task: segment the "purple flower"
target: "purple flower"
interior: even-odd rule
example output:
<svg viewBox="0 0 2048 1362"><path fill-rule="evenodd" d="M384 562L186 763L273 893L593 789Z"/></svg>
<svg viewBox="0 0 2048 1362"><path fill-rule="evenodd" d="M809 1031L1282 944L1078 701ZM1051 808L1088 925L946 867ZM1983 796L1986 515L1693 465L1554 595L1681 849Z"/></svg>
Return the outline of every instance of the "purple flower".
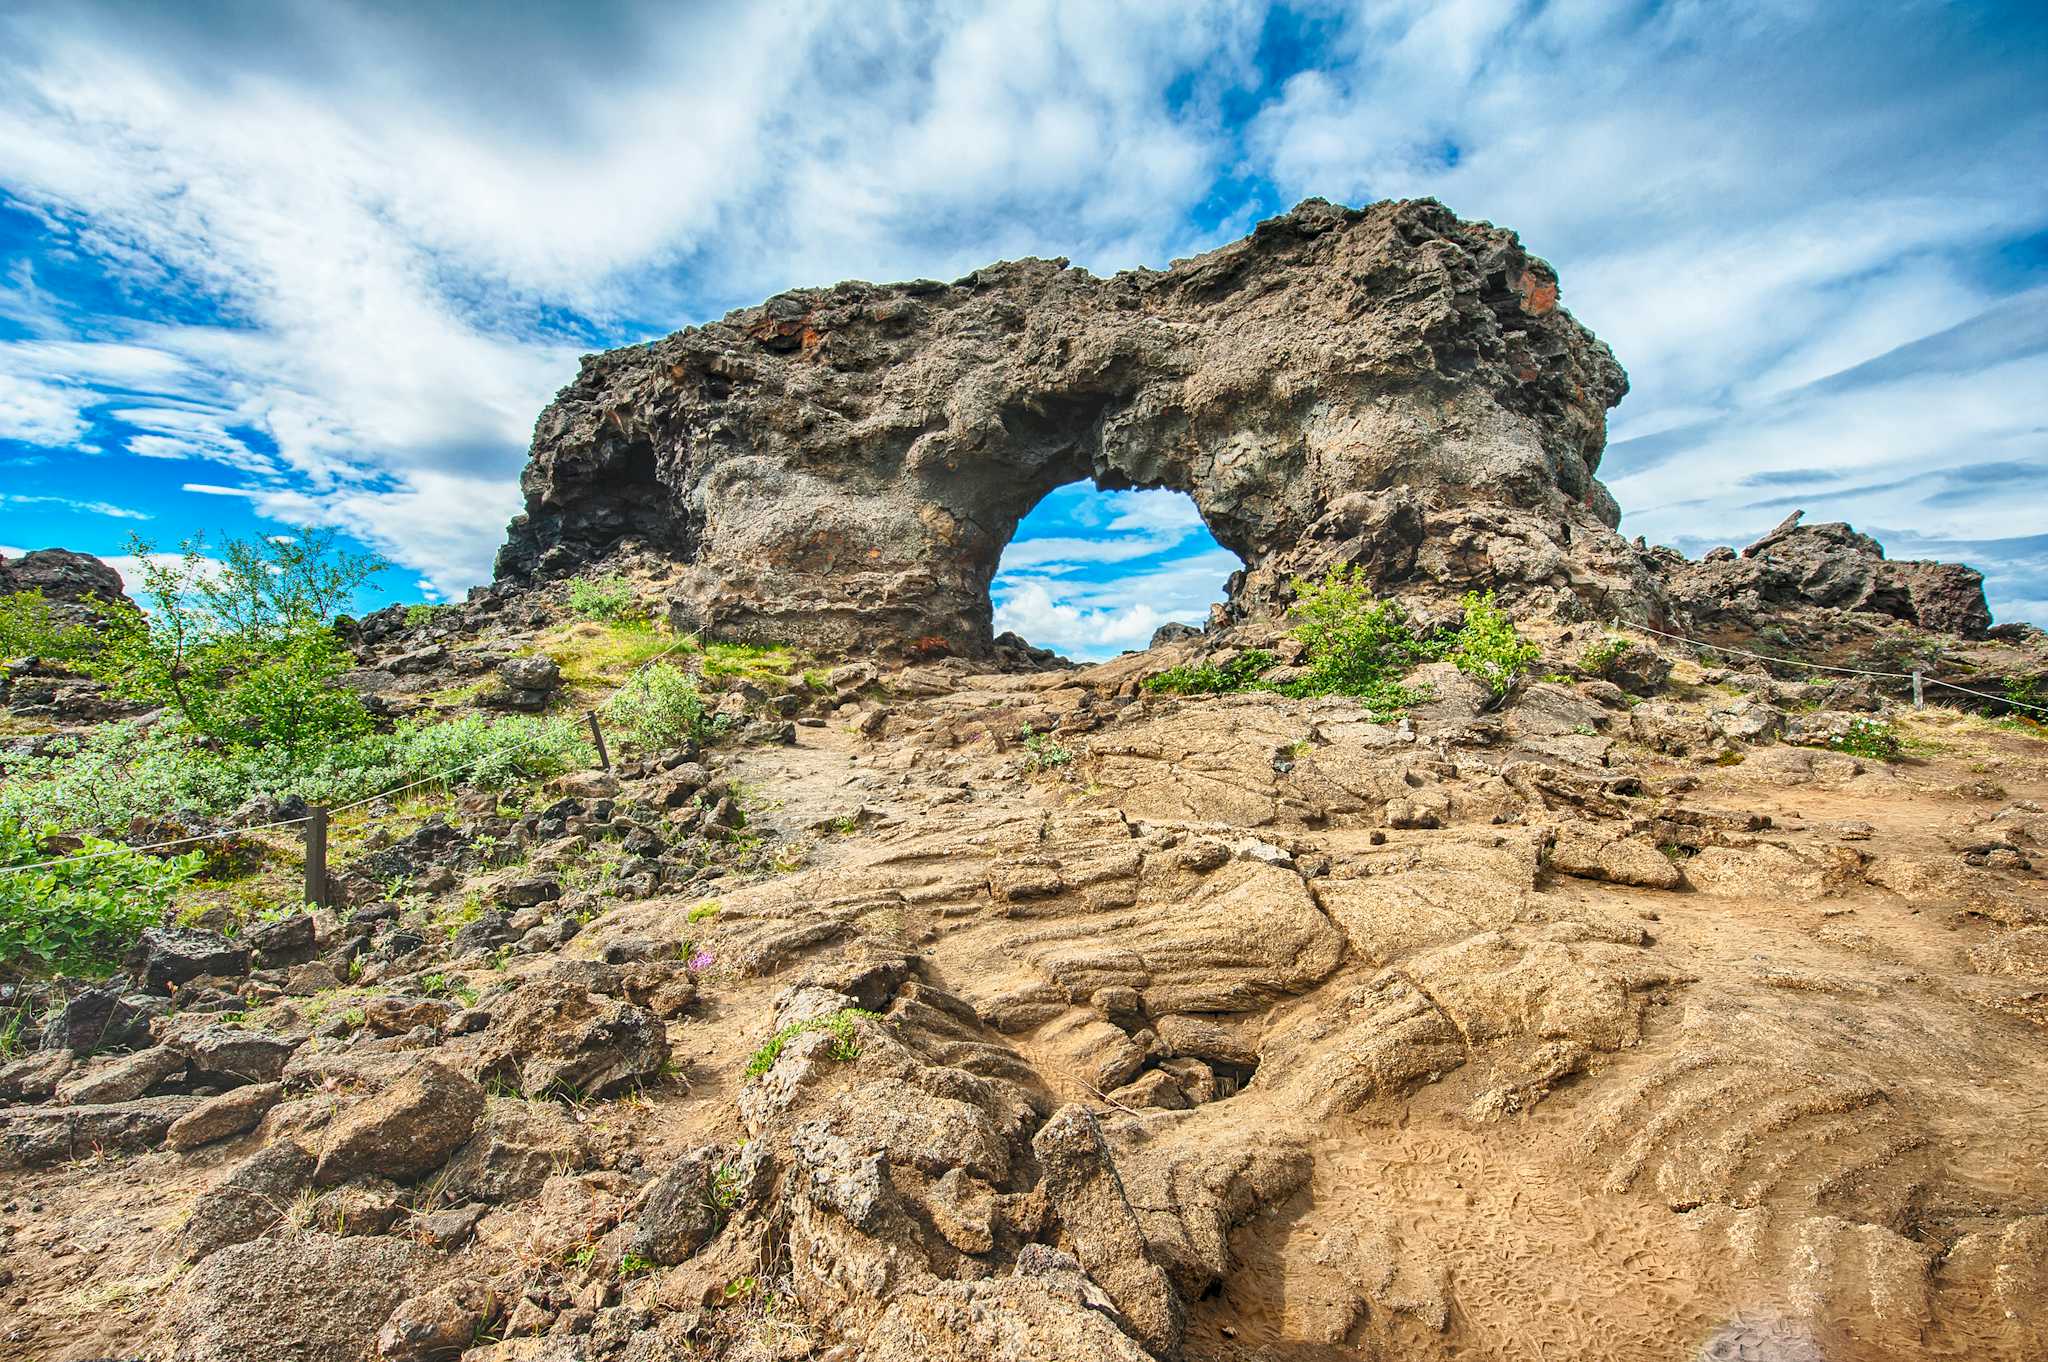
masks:
<svg viewBox="0 0 2048 1362"><path fill-rule="evenodd" d="M686 969L693 974L700 973L710 968L715 961L715 956L708 950L699 950L688 958L686 962Z"/></svg>

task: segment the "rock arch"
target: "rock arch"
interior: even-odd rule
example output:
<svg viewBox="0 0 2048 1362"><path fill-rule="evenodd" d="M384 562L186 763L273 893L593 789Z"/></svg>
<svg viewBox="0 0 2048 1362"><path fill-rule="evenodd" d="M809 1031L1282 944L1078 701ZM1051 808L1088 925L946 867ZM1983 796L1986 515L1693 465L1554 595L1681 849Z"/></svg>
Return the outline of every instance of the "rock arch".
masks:
<svg viewBox="0 0 2048 1362"><path fill-rule="evenodd" d="M1168 487L1191 495L1215 537L1247 564L1232 582L1229 609L1240 614L1280 605L1294 574L1353 561L1393 589L1493 584L1569 611L1655 596L1644 559L1612 532L1619 512L1595 476L1605 439L1605 413L1626 391L1626 377L1605 346L1558 307L1556 275L1506 230L1462 222L1434 201L1389 202L1354 211L1312 199L1235 243L1160 271L1134 269L1103 280L1057 259L1004 262L955 281L801 289L651 344L594 355L541 417L522 486L528 503L499 556L499 577L523 581L566 575L614 552L643 548L675 560L672 608L678 623L728 637L789 639L818 648L980 652L990 644L989 580L1018 520L1053 487L1087 477L1104 489Z"/></svg>

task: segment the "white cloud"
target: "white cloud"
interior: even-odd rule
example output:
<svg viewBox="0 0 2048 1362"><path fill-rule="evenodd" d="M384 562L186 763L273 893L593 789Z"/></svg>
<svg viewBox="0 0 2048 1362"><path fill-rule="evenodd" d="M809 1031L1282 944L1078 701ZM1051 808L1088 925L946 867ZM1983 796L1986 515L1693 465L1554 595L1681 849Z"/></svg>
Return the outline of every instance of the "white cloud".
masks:
<svg viewBox="0 0 2048 1362"><path fill-rule="evenodd" d="M36 445L62 445L83 437L88 427L81 414L83 395L80 390L69 385L40 381L15 374L0 373L0 437Z"/></svg>
<svg viewBox="0 0 2048 1362"><path fill-rule="evenodd" d="M0 493L0 505L54 507L75 512L119 519L146 520L152 518L149 513L101 501L84 500L55 495Z"/></svg>
<svg viewBox="0 0 2048 1362"><path fill-rule="evenodd" d="M1099 659L1129 648L1143 648L1159 626L1170 621L1205 624L1210 604L1223 598L1221 588L1228 575L1243 565L1233 553L1219 548L1196 553L1164 565L1102 581L1082 581L1030 572L1000 573L993 586L996 632L1014 631L1032 642L1078 658Z"/></svg>
<svg viewBox="0 0 2048 1362"><path fill-rule="evenodd" d="M1865 408L1821 393L1822 379L1984 313L2008 287L1978 257L2048 221L2038 63L1997 50L1955 6L1866 12L1853 6L1403 3L1310 6L1328 45L1309 70L1268 88L1257 66L1269 14L1260 0L1163 5L1105 0L996 0L977 6L846 0L782 6L586 6L511 23L451 7L131 6L23 2L0 21L0 185L160 322L75 317L33 268L10 269L0 304L33 338L0 344L0 437L75 447L96 408L130 423L126 453L192 463L194 488L238 487L261 512L350 527L447 593L487 576L533 419L592 340L549 320L568 310L628 338L798 284L957 273L1002 256L1063 253L1099 270L1164 261L1242 232L1251 208L1236 185L1270 180L1286 198L1435 194L1463 214L1509 224L1562 269L1566 303L1615 347L1636 385L1617 421L1612 475L1634 528L1734 533L1751 515L1739 475L1808 466L1895 476L1964 458L2039 459L2014 428L2029 391L1968 377L1895 385ZM1191 526L1143 494L1106 527L1119 548L1014 545L1006 570L1129 561ZM1716 495L1678 467L1635 465L1628 441L1692 433ZM2003 533L2020 512L1990 494L1934 507L1944 528ZM1845 497L1858 512L1916 524L1923 487Z"/></svg>

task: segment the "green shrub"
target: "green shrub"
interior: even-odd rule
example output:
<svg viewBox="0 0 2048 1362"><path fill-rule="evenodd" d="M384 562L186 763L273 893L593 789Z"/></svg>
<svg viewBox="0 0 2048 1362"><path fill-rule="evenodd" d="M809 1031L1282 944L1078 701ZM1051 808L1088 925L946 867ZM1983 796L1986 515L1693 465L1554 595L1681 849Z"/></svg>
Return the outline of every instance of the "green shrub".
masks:
<svg viewBox="0 0 2048 1362"><path fill-rule="evenodd" d="M417 628L430 624L439 617L458 608L451 604L414 603L407 606L404 613L404 622L408 628Z"/></svg>
<svg viewBox="0 0 2048 1362"><path fill-rule="evenodd" d="M621 623L644 618L633 585L628 578L617 575L608 575L601 577L572 579L569 584L569 605L572 612L583 619L601 622Z"/></svg>
<svg viewBox="0 0 2048 1362"><path fill-rule="evenodd" d="M97 650L97 640L93 631L85 626L60 624L53 619L50 606L40 591L32 590L0 596L0 662L36 657L48 662L70 662L82 660Z"/></svg>
<svg viewBox="0 0 2048 1362"><path fill-rule="evenodd" d="M1268 650L1247 649L1222 667L1207 663L1198 665L1180 664L1146 678L1141 684L1145 690L1173 694L1205 694L1238 692L1257 688L1260 675L1277 664L1278 658Z"/></svg>
<svg viewBox="0 0 2048 1362"><path fill-rule="evenodd" d="M490 718L474 714L438 722L404 722L392 734L362 734L296 755L282 748L232 748L208 743L171 722L143 730L132 724L104 724L84 739L55 743L43 757L11 756L0 790L0 815L67 828L122 828L137 817L184 813L215 817L229 813L254 796L300 797L312 803L347 803L453 770L452 783L498 790L526 780L545 778L587 764L593 756L580 726L571 721L516 715Z"/></svg>
<svg viewBox="0 0 2048 1362"><path fill-rule="evenodd" d="M693 677L672 664L662 661L639 671L616 693L606 707L606 717L624 739L646 749L674 748L690 741L707 742L724 729L723 720L711 714Z"/></svg>
<svg viewBox="0 0 2048 1362"><path fill-rule="evenodd" d="M860 1053L859 1041L854 1026L857 1019L879 1019L879 1014L860 1008L844 1008L830 1014L780 1028L751 1058L745 1070L747 1078L759 1077L771 1069L789 1041L801 1035L820 1030L831 1032L834 1038L827 1050L828 1057L844 1062L857 1059Z"/></svg>
<svg viewBox="0 0 2048 1362"><path fill-rule="evenodd" d="M329 628L336 613L368 578L386 566L380 558L337 550L333 531L301 530L291 537L228 540L216 560L208 557L203 536L184 542L182 558L158 561L152 543L132 535L129 548L144 563L141 593L149 609L121 602L101 610L101 647L89 662L91 671L121 696L174 709L193 732L226 744L255 747L278 746L294 753L348 739L371 727L360 698L335 683L353 661Z"/></svg>
<svg viewBox="0 0 2048 1362"><path fill-rule="evenodd" d="M1604 679L1611 678L1621 660L1627 656L1634 646L1631 640L1621 636L1611 634L1603 638L1590 642L1581 649L1574 665L1581 674Z"/></svg>
<svg viewBox="0 0 2048 1362"><path fill-rule="evenodd" d="M1027 724L1021 734L1023 745L1033 769L1041 771L1070 764L1074 758L1073 751L1060 743L1051 733L1035 733Z"/></svg>
<svg viewBox="0 0 2048 1362"><path fill-rule="evenodd" d="M26 821L0 817L0 867L33 865L62 854L74 857L40 869L0 874L0 966L94 976L110 973L144 928L158 924L179 887L200 872L206 858L202 850L163 860L89 837L75 852L53 853Z"/></svg>
<svg viewBox="0 0 2048 1362"><path fill-rule="evenodd" d="M1362 568L1331 568L1319 582L1297 579L1293 584L1297 599L1291 612L1298 622L1293 632L1306 646L1306 676L1286 689L1296 695L1348 695L1362 700L1374 718L1391 718L1426 697L1426 692L1403 685L1400 678L1416 664L1442 658L1447 644L1438 634L1419 635L1399 602L1375 600Z"/></svg>
<svg viewBox="0 0 2048 1362"><path fill-rule="evenodd" d="M1462 599L1466 617L1449 655L1459 670L1483 684L1498 701L1507 698L1517 682L1542 657L1540 647L1520 637L1510 617L1496 606L1492 591L1466 594Z"/></svg>
<svg viewBox="0 0 2048 1362"><path fill-rule="evenodd" d="M1826 745L1831 749L1850 755L1889 763L1900 759L1904 753L1904 743L1890 723L1876 718L1858 717L1851 720L1845 730L1830 737Z"/></svg>

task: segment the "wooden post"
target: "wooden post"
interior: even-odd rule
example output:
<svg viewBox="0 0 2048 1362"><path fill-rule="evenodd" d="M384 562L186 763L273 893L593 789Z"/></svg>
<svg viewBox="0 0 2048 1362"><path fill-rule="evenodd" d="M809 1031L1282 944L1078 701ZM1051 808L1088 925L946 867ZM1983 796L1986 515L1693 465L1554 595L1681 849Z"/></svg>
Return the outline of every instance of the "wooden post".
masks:
<svg viewBox="0 0 2048 1362"><path fill-rule="evenodd" d="M612 769L605 741L601 730L595 710L587 712L588 725L596 748L601 768L608 772Z"/></svg>
<svg viewBox="0 0 2048 1362"><path fill-rule="evenodd" d="M1912 688L1913 704L1916 709L1923 707L1922 673L1917 667L1912 673Z"/></svg>
<svg viewBox="0 0 2048 1362"><path fill-rule="evenodd" d="M305 901L321 907L328 907L327 860L328 811L325 805L315 805L310 808L306 825L305 844Z"/></svg>

